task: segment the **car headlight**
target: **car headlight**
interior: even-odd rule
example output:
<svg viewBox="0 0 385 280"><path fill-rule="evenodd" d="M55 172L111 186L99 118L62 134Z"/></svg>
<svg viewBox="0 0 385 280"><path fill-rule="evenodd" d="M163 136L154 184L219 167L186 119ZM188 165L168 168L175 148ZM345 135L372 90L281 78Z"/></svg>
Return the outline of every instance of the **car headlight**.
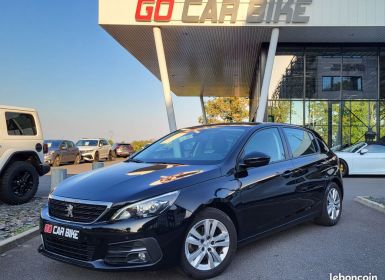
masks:
<svg viewBox="0 0 385 280"><path fill-rule="evenodd" d="M179 195L179 191L173 192L142 201L126 206L120 209L113 215L112 220L117 221L115 220L120 220L132 218L143 218L155 216L160 214L173 205Z"/></svg>

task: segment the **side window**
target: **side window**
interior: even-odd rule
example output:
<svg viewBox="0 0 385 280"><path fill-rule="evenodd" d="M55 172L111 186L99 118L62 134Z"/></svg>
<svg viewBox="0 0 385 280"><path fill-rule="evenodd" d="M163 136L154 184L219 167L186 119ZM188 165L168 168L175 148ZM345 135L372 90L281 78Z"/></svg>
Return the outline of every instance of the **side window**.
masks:
<svg viewBox="0 0 385 280"><path fill-rule="evenodd" d="M277 128L269 128L271 129L266 129L259 131L254 134L246 145L244 151L245 155L254 152L261 152L271 157L271 163L283 160L285 159L285 154L281 137Z"/></svg>
<svg viewBox="0 0 385 280"><path fill-rule="evenodd" d="M309 133L304 130L300 129L292 128L284 128L284 131L288 141L289 147L290 147L293 154L293 157L299 157L312 154L317 153L317 150L311 137Z"/></svg>
<svg viewBox="0 0 385 280"><path fill-rule="evenodd" d="M60 149L64 149L68 148L67 142L65 141L61 142L61 143L59 147Z"/></svg>
<svg viewBox="0 0 385 280"><path fill-rule="evenodd" d="M369 145L365 148L367 149L369 153L385 153L385 146L379 145Z"/></svg>
<svg viewBox="0 0 385 280"><path fill-rule="evenodd" d="M7 127L8 135L23 135L28 136L37 135L37 131L35 122L34 118L31 114L19 113L10 112L6 112L5 114Z"/></svg>

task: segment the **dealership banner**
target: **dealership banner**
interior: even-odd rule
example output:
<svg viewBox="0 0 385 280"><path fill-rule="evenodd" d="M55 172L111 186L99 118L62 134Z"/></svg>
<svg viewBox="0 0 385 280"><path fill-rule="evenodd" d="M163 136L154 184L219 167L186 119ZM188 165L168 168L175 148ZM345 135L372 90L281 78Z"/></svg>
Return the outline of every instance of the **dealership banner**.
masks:
<svg viewBox="0 0 385 280"><path fill-rule="evenodd" d="M385 0L373 0L367 1L355 0L237 0L99 0L99 24L143 25L214 26L285 26L293 27L300 26L358 26L362 27L369 26L385 26L385 18L383 14L385 7Z"/></svg>

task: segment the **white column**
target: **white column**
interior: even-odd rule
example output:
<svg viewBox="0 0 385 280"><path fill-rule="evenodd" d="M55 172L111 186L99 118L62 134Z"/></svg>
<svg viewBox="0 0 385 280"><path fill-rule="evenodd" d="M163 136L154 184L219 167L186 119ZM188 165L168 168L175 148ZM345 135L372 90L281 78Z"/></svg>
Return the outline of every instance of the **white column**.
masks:
<svg viewBox="0 0 385 280"><path fill-rule="evenodd" d="M258 107L259 101L261 94L261 87L266 64L267 51L264 47L263 49L262 47L261 52L259 59L258 67L256 75L256 79L254 85L254 87L252 91L250 111L250 122L253 122L255 119Z"/></svg>
<svg viewBox="0 0 385 280"><path fill-rule="evenodd" d="M279 28L274 28L272 31L270 43L268 53L266 64L265 73L264 73L262 86L260 99L259 101L259 105L257 113L256 122L263 122L264 120L267 105L270 82L272 74L276 52L279 36Z"/></svg>
<svg viewBox="0 0 385 280"><path fill-rule="evenodd" d="M161 79L162 80L164 96L168 119L170 132L177 130L172 98L168 73L163 43L161 31L159 27L154 27L153 29L156 48L159 66Z"/></svg>
<svg viewBox="0 0 385 280"><path fill-rule="evenodd" d="M205 124L209 123L208 122L206 113L204 103L203 94L201 94L200 97L201 107L202 111L202 115L204 123Z"/></svg>

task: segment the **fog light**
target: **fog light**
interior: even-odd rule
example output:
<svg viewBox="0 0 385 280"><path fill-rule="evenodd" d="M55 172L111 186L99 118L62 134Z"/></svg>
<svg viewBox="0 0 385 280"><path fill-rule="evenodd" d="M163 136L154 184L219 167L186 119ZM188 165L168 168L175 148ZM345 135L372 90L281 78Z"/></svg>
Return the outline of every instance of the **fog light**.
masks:
<svg viewBox="0 0 385 280"><path fill-rule="evenodd" d="M141 252L139 254L138 252L138 257L141 261L145 262L143 261L147 261L147 257L145 252Z"/></svg>

